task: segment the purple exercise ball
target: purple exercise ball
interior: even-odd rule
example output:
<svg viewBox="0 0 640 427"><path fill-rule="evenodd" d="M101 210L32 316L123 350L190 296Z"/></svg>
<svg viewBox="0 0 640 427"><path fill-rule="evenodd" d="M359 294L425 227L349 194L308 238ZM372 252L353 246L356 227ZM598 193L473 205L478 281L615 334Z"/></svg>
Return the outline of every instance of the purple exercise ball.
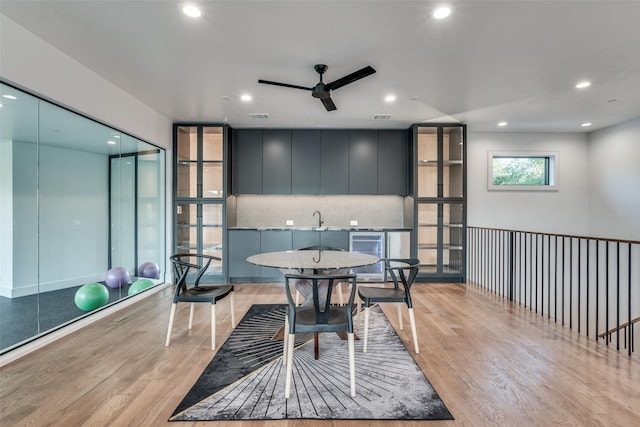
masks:
<svg viewBox="0 0 640 427"><path fill-rule="evenodd" d="M130 283L130 275L127 269L123 267L112 267L107 273L105 278L105 282L109 287L114 289L119 288L124 285Z"/></svg>
<svg viewBox="0 0 640 427"><path fill-rule="evenodd" d="M160 268L158 264L153 262L145 262L139 266L138 271L138 277L156 279L158 279L160 274Z"/></svg>

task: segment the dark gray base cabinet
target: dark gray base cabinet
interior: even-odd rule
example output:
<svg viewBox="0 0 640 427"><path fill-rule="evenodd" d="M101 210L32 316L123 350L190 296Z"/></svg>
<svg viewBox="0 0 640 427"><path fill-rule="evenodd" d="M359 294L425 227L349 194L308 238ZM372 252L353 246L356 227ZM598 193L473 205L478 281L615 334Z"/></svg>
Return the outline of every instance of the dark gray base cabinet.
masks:
<svg viewBox="0 0 640 427"><path fill-rule="evenodd" d="M349 231L321 231L271 230L228 230L228 246L229 280L233 282L284 282L284 277L280 269L258 266L245 261L248 257L260 253L298 249L311 246L323 245L348 250Z"/></svg>
<svg viewBox="0 0 640 427"><path fill-rule="evenodd" d="M227 256L229 264L229 274L230 278L238 278L242 280L258 279L261 275L261 267L247 262L246 259L250 256L260 253L260 231L254 230L228 230L228 247Z"/></svg>

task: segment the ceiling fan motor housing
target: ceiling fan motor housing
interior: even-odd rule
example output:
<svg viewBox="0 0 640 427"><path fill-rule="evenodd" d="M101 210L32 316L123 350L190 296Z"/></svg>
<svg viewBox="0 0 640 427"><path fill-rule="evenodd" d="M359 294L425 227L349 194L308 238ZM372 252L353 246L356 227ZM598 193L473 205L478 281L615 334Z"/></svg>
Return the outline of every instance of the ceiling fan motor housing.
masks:
<svg viewBox="0 0 640 427"><path fill-rule="evenodd" d="M325 90L325 87L324 83L318 83L312 90L312 96L316 98L322 99L327 98L330 96L329 91Z"/></svg>

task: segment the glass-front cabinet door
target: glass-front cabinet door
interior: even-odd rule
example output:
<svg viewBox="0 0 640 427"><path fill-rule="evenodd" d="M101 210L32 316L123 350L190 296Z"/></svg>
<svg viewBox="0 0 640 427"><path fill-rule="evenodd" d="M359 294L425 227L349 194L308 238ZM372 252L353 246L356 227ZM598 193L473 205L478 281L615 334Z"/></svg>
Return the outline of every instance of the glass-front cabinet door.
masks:
<svg viewBox="0 0 640 427"><path fill-rule="evenodd" d="M220 261L212 262L210 269L207 273L207 277L217 281L225 280L223 276L224 244L223 240L225 192L224 169L224 127L220 125L174 125L175 149L175 202L176 234L175 239L176 253L200 253L220 257Z"/></svg>
<svg viewBox="0 0 640 427"><path fill-rule="evenodd" d="M416 231L417 253L421 263L420 276L424 281L464 281L465 263L466 192L465 147L466 130L465 125L431 124L414 126L416 166L415 184L416 204Z"/></svg>

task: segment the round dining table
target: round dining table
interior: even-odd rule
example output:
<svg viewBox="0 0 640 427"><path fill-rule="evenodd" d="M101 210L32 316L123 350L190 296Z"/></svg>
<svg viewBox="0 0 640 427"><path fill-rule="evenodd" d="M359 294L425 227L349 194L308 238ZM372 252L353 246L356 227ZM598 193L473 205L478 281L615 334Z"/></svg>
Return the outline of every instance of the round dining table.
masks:
<svg viewBox="0 0 640 427"><path fill-rule="evenodd" d="M283 251L262 253L251 256L247 258L248 262L257 265L276 268L283 270L297 270L298 273L304 270L314 270L314 274L320 271L327 270L339 270L365 266L374 264L378 262L379 258L373 255L355 252L332 250L294 250L290 251Z"/></svg>

